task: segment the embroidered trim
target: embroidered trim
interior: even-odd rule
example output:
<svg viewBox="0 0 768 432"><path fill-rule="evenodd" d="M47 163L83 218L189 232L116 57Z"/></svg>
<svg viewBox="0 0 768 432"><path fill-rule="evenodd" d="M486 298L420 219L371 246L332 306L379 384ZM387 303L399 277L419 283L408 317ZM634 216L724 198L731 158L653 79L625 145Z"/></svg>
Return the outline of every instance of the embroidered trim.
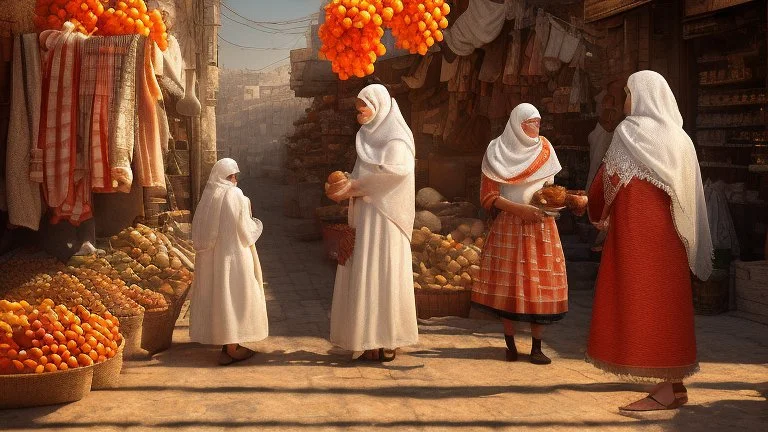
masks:
<svg viewBox="0 0 768 432"><path fill-rule="evenodd" d="M611 145L604 158L605 168L605 173L603 177L605 196L605 210L598 225L605 226L609 223L610 207L621 188L629 184L633 178L646 181L665 192L670 198L670 210L675 230L684 246L690 267L694 272L698 272L698 265L695 261L695 254L692 254L688 239L680 234L675 211L675 203L679 201L672 189L661 180L648 168L633 158L622 145ZM618 184L614 185L612 180L613 175L619 178ZM711 258L714 259L714 251L711 251Z"/></svg>

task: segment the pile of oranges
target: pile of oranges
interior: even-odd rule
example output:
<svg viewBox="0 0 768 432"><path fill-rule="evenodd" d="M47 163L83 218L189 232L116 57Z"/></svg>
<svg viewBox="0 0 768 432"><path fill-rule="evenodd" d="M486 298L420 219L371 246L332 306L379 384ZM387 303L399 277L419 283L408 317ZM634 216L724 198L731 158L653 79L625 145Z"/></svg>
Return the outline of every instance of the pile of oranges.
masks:
<svg viewBox="0 0 768 432"><path fill-rule="evenodd" d="M391 22L392 32L396 39L396 47L407 50L412 54L425 55L430 47L443 40L442 30L448 27L447 16L450 12L450 6L442 0L428 0L424 1L410 0L403 0L404 8L403 12L395 15Z"/></svg>
<svg viewBox="0 0 768 432"><path fill-rule="evenodd" d="M39 31L51 29L60 30L65 22L74 23L76 31L89 35L111 36L118 35L137 34L149 37L164 51L168 45L168 38L167 29L159 9L149 10L144 0L124 0L117 2L114 8L109 7L109 0L37 0L35 11L35 24Z"/></svg>
<svg viewBox="0 0 768 432"><path fill-rule="evenodd" d="M120 339L118 320L108 312L101 316L91 313L80 304L73 312L62 305L55 305L52 300L46 299L38 305L34 306L25 301L15 302L0 300L0 374L33 373L52 372L87 366L106 361L116 355Z"/></svg>
<svg viewBox="0 0 768 432"><path fill-rule="evenodd" d="M319 28L319 36L322 42L320 57L331 61L333 72L337 74L342 81L354 76L361 78L374 72L377 58L386 54L386 48L381 42L385 29L390 27L397 40L398 47L423 55L437 41L442 41L443 37L441 30L448 26L447 16L451 8L442 0L417 1L413 0L330 0L325 7L325 23Z"/></svg>

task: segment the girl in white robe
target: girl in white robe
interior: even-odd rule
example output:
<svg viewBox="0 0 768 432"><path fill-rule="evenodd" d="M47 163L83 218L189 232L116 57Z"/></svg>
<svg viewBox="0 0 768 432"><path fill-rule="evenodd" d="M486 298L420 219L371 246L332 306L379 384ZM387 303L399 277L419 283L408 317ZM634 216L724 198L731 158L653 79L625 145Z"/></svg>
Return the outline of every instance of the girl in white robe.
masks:
<svg viewBox="0 0 768 432"><path fill-rule="evenodd" d="M223 346L219 361L223 366L252 357L254 352L238 344L263 340L268 336L268 321L260 267L254 244L263 231L262 223L251 216L250 201L236 185L237 163L231 159L222 159L215 164L195 213L192 226L192 238L196 252L195 276L192 288L190 326L190 336L192 341L204 344Z"/></svg>
<svg viewBox="0 0 768 432"><path fill-rule="evenodd" d="M375 84L363 89L358 96L358 121L362 126L356 138L357 161L350 179L341 187L332 188L340 191L330 197L338 201L350 198L349 223L356 231L353 255L345 264L338 266L332 304L330 342L352 352L364 351L363 357L370 360L392 361L397 348L418 343L418 331L411 266L412 259L410 245L415 213L415 150L413 136L396 103L383 85Z"/></svg>

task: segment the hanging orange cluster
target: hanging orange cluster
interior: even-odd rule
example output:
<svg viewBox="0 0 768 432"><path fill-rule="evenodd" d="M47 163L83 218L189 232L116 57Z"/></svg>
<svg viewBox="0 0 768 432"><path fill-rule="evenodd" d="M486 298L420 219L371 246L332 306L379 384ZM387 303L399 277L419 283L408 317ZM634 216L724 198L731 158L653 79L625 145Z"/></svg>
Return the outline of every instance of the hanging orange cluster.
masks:
<svg viewBox="0 0 768 432"><path fill-rule="evenodd" d="M441 30L447 27L448 23L445 17L450 11L450 7L442 0L417 1L409 0L330 0L325 7L325 23L319 28L319 36L322 42L320 57L331 61L333 72L337 74L341 80L347 80L352 76L363 77L373 73L375 60L386 53L386 48L381 42L385 28L391 28L393 33L398 40L398 46L411 52L425 54L434 43L442 40Z"/></svg>
<svg viewBox="0 0 768 432"><path fill-rule="evenodd" d="M166 25L163 21L161 12L157 9L149 10L144 0L125 0L117 2L114 8L109 7L109 0L37 0L34 20L39 31L51 29L60 30L65 22L69 21L75 25L76 31L89 35L110 36L132 34L139 34L150 38L157 43L158 47L164 51L168 45L168 37Z"/></svg>
<svg viewBox="0 0 768 432"><path fill-rule="evenodd" d="M403 0L404 10L393 18L391 22L392 32L396 39L396 47L407 50L412 54L425 55L434 44L443 40L442 30L448 27L447 16L450 12L450 6L442 0L428 0L424 1L412 0Z"/></svg>
<svg viewBox="0 0 768 432"><path fill-rule="evenodd" d="M379 13L383 8L381 0L332 0L325 6L326 20L319 30L319 36L323 43L320 52L320 56L331 61L333 70L343 81L352 76L362 77L373 73L375 60L386 53L386 49L381 42L381 38L384 34L383 25L385 18Z"/></svg>

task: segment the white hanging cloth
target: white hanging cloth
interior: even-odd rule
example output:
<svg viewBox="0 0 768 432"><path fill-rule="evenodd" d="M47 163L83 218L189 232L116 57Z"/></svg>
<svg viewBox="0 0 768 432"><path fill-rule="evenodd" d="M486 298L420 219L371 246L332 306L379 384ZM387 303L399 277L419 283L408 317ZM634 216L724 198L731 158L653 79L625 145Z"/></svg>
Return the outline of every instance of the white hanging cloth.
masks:
<svg viewBox="0 0 768 432"><path fill-rule="evenodd" d="M503 3L498 3L488 0L472 0L467 9L456 21L453 25L444 31L445 42L453 53L459 56L465 56L470 54L476 49L494 40L500 33L506 20L507 6Z"/></svg>

